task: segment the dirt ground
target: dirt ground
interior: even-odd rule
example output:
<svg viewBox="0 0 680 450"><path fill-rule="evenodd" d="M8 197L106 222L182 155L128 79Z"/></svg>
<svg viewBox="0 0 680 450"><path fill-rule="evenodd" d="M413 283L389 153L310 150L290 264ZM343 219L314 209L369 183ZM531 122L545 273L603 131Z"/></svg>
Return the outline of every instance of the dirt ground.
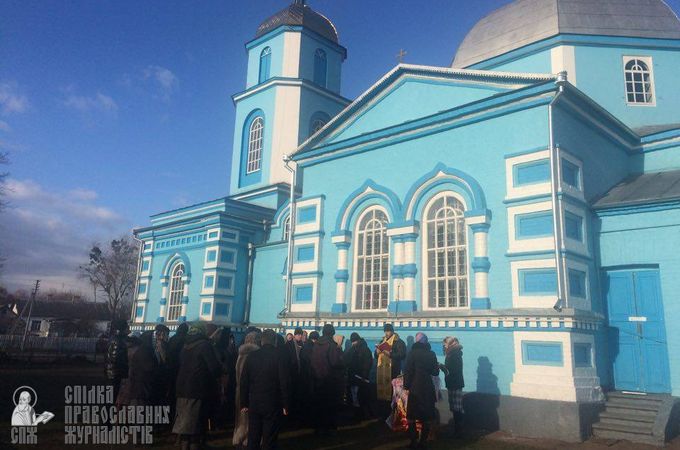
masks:
<svg viewBox="0 0 680 450"><path fill-rule="evenodd" d="M0 368L0 449L26 449L26 445L11 445L10 440L10 420L13 407L12 395L16 386L29 385L37 391L39 398L35 409L38 414L45 410L55 413L55 419L49 423L38 427L38 445L32 448L67 449L75 446L64 444L63 420L64 402L64 388L68 385L90 385L105 384L102 367L87 363L63 363L58 365L7 366ZM388 450L404 448L409 441L405 435L391 432L382 421L374 420L351 424L343 415L337 436L320 438L314 435L311 429L286 430L281 434L279 443L282 450ZM591 440L582 444L567 443L554 440L517 438L501 432L486 433L481 431L468 433L457 439L445 429L441 429L435 442L428 443L431 450L456 449L490 449L511 450L530 449L639 450L656 448L651 446L635 445L627 442ZM231 449L231 430L210 432L207 449ZM154 443L147 447L155 449L175 449L175 437L166 430L154 431ZM132 446L82 445L74 448L131 448ZM666 447L680 450L680 437Z"/></svg>

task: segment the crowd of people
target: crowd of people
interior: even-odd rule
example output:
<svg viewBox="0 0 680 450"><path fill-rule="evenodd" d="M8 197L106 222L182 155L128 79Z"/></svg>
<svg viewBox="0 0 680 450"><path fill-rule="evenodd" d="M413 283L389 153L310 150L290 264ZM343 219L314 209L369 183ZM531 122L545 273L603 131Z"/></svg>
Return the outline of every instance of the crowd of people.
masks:
<svg viewBox="0 0 680 450"><path fill-rule="evenodd" d="M462 390L464 386L462 348L457 338L448 336L443 342L444 364L439 363L426 335L418 332L410 349L395 332L392 324L385 324L383 337L372 351L365 340L355 331L346 344L331 324L325 324L320 332L307 332L299 328L284 336L270 329L248 328L239 347L229 328L199 322L179 325L173 337L166 325L158 324L153 331L131 333L127 322L120 320L113 323L106 364L107 376L113 386L116 405L168 405L174 418L171 429L181 449L203 449L209 429L227 429L233 424L233 444L238 450L275 449L282 425L293 427L311 427L320 438L337 434L337 416L344 403L353 407L355 420L384 416L378 405L394 405L393 382L399 379L408 395L406 418L410 440L409 448L425 448L432 424L440 422L436 404L439 398L438 377L443 372L456 432L460 432L463 419Z"/></svg>

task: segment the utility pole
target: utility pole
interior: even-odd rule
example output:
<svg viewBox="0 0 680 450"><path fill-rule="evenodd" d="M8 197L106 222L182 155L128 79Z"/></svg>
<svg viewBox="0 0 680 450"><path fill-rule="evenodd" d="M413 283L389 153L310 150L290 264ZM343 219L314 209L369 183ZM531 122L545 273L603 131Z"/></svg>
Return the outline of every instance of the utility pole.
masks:
<svg viewBox="0 0 680 450"><path fill-rule="evenodd" d="M27 335L29 330L32 312L33 306L38 290L39 290L40 280L36 280L35 286L30 298L28 308L29 309L24 332L22 339L20 350L23 352ZM23 310L22 313L23 316Z"/></svg>

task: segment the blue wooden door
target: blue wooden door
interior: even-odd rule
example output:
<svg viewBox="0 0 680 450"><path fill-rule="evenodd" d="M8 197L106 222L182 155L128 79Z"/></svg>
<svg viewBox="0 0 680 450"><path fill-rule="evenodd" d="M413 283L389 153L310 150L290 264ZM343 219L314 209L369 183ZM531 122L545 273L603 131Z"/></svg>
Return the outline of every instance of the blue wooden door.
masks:
<svg viewBox="0 0 680 450"><path fill-rule="evenodd" d="M633 271L613 271L606 274L606 283L609 325L609 347L613 365L615 387L620 390L656 393L670 392L670 380L663 309L658 270L637 270Z"/></svg>

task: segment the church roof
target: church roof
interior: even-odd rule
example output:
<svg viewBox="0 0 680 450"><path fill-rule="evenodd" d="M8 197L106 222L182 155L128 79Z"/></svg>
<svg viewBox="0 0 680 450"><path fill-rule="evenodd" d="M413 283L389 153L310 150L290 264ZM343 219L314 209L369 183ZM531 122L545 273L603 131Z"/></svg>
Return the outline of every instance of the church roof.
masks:
<svg viewBox="0 0 680 450"><path fill-rule="evenodd" d="M671 171L639 174L633 175L614 187L593 205L596 209L645 204L662 202L680 199L680 170Z"/></svg>
<svg viewBox="0 0 680 450"><path fill-rule="evenodd" d="M314 11L302 0L295 0L292 4L265 20L258 28L256 34L256 38L260 37L281 26L302 26L335 43L338 43L338 36L336 28L330 20L321 14Z"/></svg>
<svg viewBox="0 0 680 450"><path fill-rule="evenodd" d="M651 38L680 39L680 20L663 0L516 0L508 5L493 12L479 21L467 35L459 47L452 65L455 68L463 68L558 34L570 34L616 36Z"/></svg>

